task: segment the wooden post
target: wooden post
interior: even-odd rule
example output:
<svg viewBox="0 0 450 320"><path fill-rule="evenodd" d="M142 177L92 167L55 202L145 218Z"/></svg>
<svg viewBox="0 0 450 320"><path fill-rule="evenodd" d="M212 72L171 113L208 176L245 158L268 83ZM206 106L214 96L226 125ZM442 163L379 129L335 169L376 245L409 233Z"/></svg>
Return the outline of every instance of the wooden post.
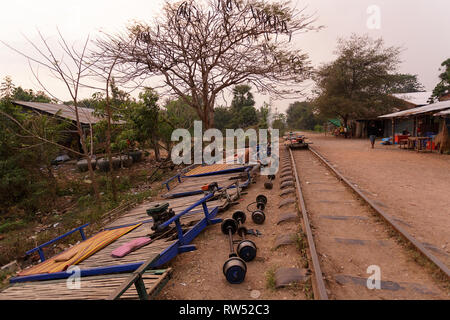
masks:
<svg viewBox="0 0 450 320"><path fill-rule="evenodd" d="M149 300L148 294L143 280L141 274L138 274L136 279L134 283L140 300Z"/></svg>
<svg viewBox="0 0 450 320"><path fill-rule="evenodd" d="M392 120L392 143L394 146L395 142L395 119L394 117L390 120Z"/></svg>
<svg viewBox="0 0 450 320"><path fill-rule="evenodd" d="M414 129L413 136L415 136L416 138L417 134L417 116L415 116L414 119Z"/></svg>

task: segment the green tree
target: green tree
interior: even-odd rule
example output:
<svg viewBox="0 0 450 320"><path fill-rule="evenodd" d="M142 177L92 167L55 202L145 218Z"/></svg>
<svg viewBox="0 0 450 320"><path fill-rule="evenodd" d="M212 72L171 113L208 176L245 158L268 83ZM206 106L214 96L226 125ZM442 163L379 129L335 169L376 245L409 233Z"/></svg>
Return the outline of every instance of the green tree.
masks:
<svg viewBox="0 0 450 320"><path fill-rule="evenodd" d="M169 122L173 129L182 128L189 130L193 132L194 121L200 119L196 112L187 104L181 99L177 99L175 100L170 100L166 101L165 106L165 111L163 114L163 121Z"/></svg>
<svg viewBox="0 0 450 320"><path fill-rule="evenodd" d="M231 107L234 111L238 111L242 108L246 106L252 106L252 108L255 104L254 98L252 93L251 92L251 86L247 85L243 84L245 85L238 85L233 88L233 97L231 105Z"/></svg>
<svg viewBox="0 0 450 320"><path fill-rule="evenodd" d="M130 105L126 112L127 114L128 126L134 131L128 131L120 135L122 141L131 139L133 138L142 144L149 143L155 152L155 157L159 162L160 158L159 145L159 135L158 128L160 109L157 103L159 99L158 93L151 88L146 88L143 92L139 93L139 101ZM116 142L120 144L124 142Z"/></svg>
<svg viewBox="0 0 450 320"><path fill-rule="evenodd" d="M214 119L215 127L220 130L223 131L228 128L231 128L233 125L233 119L234 115L231 109L227 107L223 106L219 106L214 109Z"/></svg>
<svg viewBox="0 0 450 320"><path fill-rule="evenodd" d="M239 127L246 128L255 125L258 123L258 119L256 109L252 106L244 106L240 111L238 114L239 116L237 117L239 125L235 127Z"/></svg>
<svg viewBox="0 0 450 320"><path fill-rule="evenodd" d="M7 213L10 207L16 207L15 219L19 218L16 213L21 210L26 211L25 218L34 218L33 214L39 210L45 212L50 209L57 195L57 184L52 172L50 162L60 152L56 144L61 143L66 137L63 132L69 125L65 122L59 121L54 117L24 111L19 107L13 105L6 95L0 102L0 110L2 114L0 118L0 215ZM35 138L35 134L46 138L47 143Z"/></svg>
<svg viewBox="0 0 450 320"><path fill-rule="evenodd" d="M263 104L257 112L258 120L258 127L262 129L267 129L268 127L268 122L269 110L270 110L269 106L265 101Z"/></svg>
<svg viewBox="0 0 450 320"><path fill-rule="evenodd" d="M234 128L245 128L254 125L258 123L258 119L256 110L254 107L255 103L251 89L250 85L238 85L233 88L233 98L230 110L232 114L232 118L228 124L229 127Z"/></svg>
<svg viewBox="0 0 450 320"><path fill-rule="evenodd" d="M390 80L387 84L388 87L386 91L393 94L398 93L402 93L421 92L425 91L424 87L418 80L417 75L396 73L392 75Z"/></svg>
<svg viewBox="0 0 450 320"><path fill-rule="evenodd" d="M273 129L278 129L279 131L280 136L283 136L287 128L286 119L286 115L282 113L278 113L276 114L275 114L273 119L272 126Z"/></svg>
<svg viewBox="0 0 450 320"><path fill-rule="evenodd" d="M11 100L13 96L15 91L15 87L10 76L6 76L2 82L0 86L0 98L4 99L4 101Z"/></svg>
<svg viewBox="0 0 450 320"><path fill-rule="evenodd" d="M436 86L433 91L432 95L430 99L430 102L434 102L443 96L449 94L450 92L450 58L442 62L441 66L440 71L443 71L439 76L440 81Z"/></svg>
<svg viewBox="0 0 450 320"><path fill-rule="evenodd" d="M175 100L166 100L164 108L160 110L159 121L158 129L159 135L162 141L166 146L166 151L170 154L172 145L171 136L174 129L183 128L189 130L193 135L193 129L194 121L200 119L194 109L193 109L181 99L177 99Z"/></svg>
<svg viewBox="0 0 450 320"><path fill-rule="evenodd" d="M22 89L19 85L19 87L15 88L14 91L12 98L13 100L28 101L45 103L49 103L53 101L50 97L49 97L42 91L37 91L36 93L31 89L26 90Z"/></svg>
<svg viewBox="0 0 450 320"><path fill-rule="evenodd" d="M336 53L338 59L319 68L315 75L316 86L315 90L316 96L314 103L323 117L342 118L344 125L348 125L347 120L368 117L373 117L385 113L391 112L393 108L401 106L401 101L395 98L389 94L392 82L392 75L396 72L399 62L399 55L400 49L396 47L385 47L383 39L374 40L366 36L358 36L354 34L348 39L339 39Z"/></svg>
<svg viewBox="0 0 450 320"><path fill-rule="evenodd" d="M0 85L0 97L5 101L14 100L27 101L47 103L52 102L52 99L48 96L42 91L37 91L36 93L31 89L23 89L21 86L17 87L14 84L10 76L6 76Z"/></svg>
<svg viewBox="0 0 450 320"><path fill-rule="evenodd" d="M316 124L320 121L318 117L314 112L314 107L312 103L305 101L301 102L297 101L289 105L287 112L287 123L288 127L292 129L296 129L313 130Z"/></svg>

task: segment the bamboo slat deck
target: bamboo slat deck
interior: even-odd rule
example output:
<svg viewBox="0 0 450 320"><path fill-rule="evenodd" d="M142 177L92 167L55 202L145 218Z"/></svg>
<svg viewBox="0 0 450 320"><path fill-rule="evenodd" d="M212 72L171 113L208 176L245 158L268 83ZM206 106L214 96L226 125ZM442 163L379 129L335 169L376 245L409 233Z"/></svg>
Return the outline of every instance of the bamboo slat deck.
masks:
<svg viewBox="0 0 450 320"><path fill-rule="evenodd" d="M67 279L31 282L13 284L0 293L0 300L95 300L99 300L108 299L113 292L122 285L122 284L130 275L130 273L99 276L87 277L81 278L79 289L70 289L67 285ZM163 270L150 270L145 272L143 276L143 280L147 291L150 297L154 296L162 285L167 282L171 272L171 269ZM131 286L119 299L138 299L138 295L134 286Z"/></svg>
<svg viewBox="0 0 450 320"><path fill-rule="evenodd" d="M18 274L21 276L36 274L58 272L64 271L68 266L77 264L91 256L133 229L137 227L137 225L109 230L105 230L98 233L84 241L64 251L63 253L56 255L33 267L22 271Z"/></svg>
<svg viewBox="0 0 450 320"><path fill-rule="evenodd" d="M240 176L244 173L242 172L234 172L225 174L209 176L191 177L184 177L182 182L174 187L162 196L165 198L169 198L177 194L183 193L190 192L200 191L202 186L214 182L218 182L219 187L223 187L237 180L241 180Z"/></svg>
<svg viewBox="0 0 450 320"><path fill-rule="evenodd" d="M226 170L238 168L243 166L240 164L212 164L214 165L199 166L185 173L185 176L189 176L201 174L209 173Z"/></svg>
<svg viewBox="0 0 450 320"><path fill-rule="evenodd" d="M171 199L164 199L156 201L148 201L141 204L122 215L117 219L110 223L106 225L106 228L109 228L117 226L125 225L133 223L139 223L151 219L146 213L146 211L151 205L155 203L168 202L170 207L175 211L175 214L179 213L185 209L190 205L203 198L205 194L199 194L186 197ZM207 205L210 211L215 207L222 206L226 204L226 199L220 199L207 202ZM203 212L200 205L199 207L192 210L192 212ZM229 190L230 194L233 194L237 191Z"/></svg>

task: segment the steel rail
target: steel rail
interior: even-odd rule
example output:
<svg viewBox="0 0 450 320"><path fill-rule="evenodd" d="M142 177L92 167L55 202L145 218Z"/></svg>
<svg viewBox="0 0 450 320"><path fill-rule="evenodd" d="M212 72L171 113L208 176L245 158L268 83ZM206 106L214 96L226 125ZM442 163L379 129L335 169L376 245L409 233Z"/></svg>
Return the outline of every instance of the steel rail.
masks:
<svg viewBox="0 0 450 320"><path fill-rule="evenodd" d="M385 212L363 193L360 189L356 187L326 160L318 151L311 147L308 149L320 160L335 174L343 181L357 194L380 216L393 228L405 239L410 243L424 256L430 261L438 268L450 279L450 270L448 266L447 266L427 249L426 249L424 245L417 240L396 222L395 222L393 218Z"/></svg>
<svg viewBox="0 0 450 320"><path fill-rule="evenodd" d="M296 183L296 187L298 198L298 202L300 203L303 220L304 222L305 232L307 236L308 244L313 267L314 272L313 273L315 280L319 298L321 300L328 300L328 297L324 282L319 260L312 233L305 203L295 162L292 151L289 147L289 151L294 172L295 179Z"/></svg>

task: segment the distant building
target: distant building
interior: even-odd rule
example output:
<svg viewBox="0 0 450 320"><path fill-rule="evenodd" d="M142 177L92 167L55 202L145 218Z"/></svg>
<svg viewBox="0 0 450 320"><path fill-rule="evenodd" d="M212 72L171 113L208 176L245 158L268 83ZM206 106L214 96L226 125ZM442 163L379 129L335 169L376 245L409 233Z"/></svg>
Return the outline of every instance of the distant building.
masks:
<svg viewBox="0 0 450 320"><path fill-rule="evenodd" d="M404 129L408 130L412 136L433 136L437 134L442 126L442 122L440 117L446 117L450 109L450 99L420 106L414 108L396 112L380 116L378 118L391 121L391 127L394 128L394 134L401 134ZM392 136L392 129L389 136Z"/></svg>
<svg viewBox="0 0 450 320"><path fill-rule="evenodd" d="M70 120L76 123L77 120L74 106L64 105L65 104L43 103L38 102L18 101L16 100L12 103L26 109L33 110L41 113L58 117L62 119ZM78 111L79 120L83 128L84 127L88 127L104 119L93 115L93 109L81 107L77 107Z"/></svg>
<svg viewBox="0 0 450 320"><path fill-rule="evenodd" d="M414 119L405 118L397 119L394 123L390 117L383 118L379 117L375 117L370 119L359 119L355 121L353 136L357 138L368 138L368 128L371 123L374 123L377 128L379 133L379 137L387 137L392 136L392 130L396 133L406 130L412 133L414 128ZM396 98L400 99L404 102L401 108L394 108L394 113L391 115L395 115L396 113L426 105L428 104L428 101L431 96L432 92L415 92L411 93L391 94Z"/></svg>
<svg viewBox="0 0 450 320"><path fill-rule="evenodd" d="M400 134L405 130L411 133L411 134L415 133L415 122L414 118L408 117L399 117L395 116L401 112L415 108L424 106L429 104L429 99L433 92L415 92L413 93L393 94L393 96L404 101L408 106L405 110L405 107L402 111L398 110L397 113L393 113L394 117L385 118L384 124L384 128L383 132L385 137L392 137L392 130L394 127L394 133ZM395 118L395 121L391 120Z"/></svg>
<svg viewBox="0 0 450 320"><path fill-rule="evenodd" d="M77 121L77 115L75 111L75 107L73 106L61 104L20 101L14 100L12 103L23 108L23 109L53 116L60 119L63 121L70 121L73 125L67 130L70 134L66 141L64 143L65 146L70 147L81 152L81 146L76 125ZM93 109L81 107L77 107L78 113L78 118L85 136L89 135L93 125L105 119L104 118L96 116ZM115 124L120 124L125 122L120 121L119 122L115 122Z"/></svg>

